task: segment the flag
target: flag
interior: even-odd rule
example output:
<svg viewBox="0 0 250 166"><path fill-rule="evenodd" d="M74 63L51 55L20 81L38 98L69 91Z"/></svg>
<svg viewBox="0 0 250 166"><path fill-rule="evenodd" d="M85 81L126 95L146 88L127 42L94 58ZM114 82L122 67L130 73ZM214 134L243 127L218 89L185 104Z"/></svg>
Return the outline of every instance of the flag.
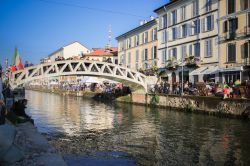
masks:
<svg viewBox="0 0 250 166"><path fill-rule="evenodd" d="M15 48L13 60L14 61L13 64L20 69L23 69L23 66L20 55L17 49L18 48Z"/></svg>

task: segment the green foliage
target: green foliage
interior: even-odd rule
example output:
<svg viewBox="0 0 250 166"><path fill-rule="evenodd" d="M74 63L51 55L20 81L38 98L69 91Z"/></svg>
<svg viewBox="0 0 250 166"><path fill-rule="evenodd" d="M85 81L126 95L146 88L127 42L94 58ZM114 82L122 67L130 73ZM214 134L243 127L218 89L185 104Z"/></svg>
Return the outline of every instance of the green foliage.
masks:
<svg viewBox="0 0 250 166"><path fill-rule="evenodd" d="M156 95L153 95L151 99L150 104L155 105L155 104L159 104L160 100L160 96Z"/></svg>

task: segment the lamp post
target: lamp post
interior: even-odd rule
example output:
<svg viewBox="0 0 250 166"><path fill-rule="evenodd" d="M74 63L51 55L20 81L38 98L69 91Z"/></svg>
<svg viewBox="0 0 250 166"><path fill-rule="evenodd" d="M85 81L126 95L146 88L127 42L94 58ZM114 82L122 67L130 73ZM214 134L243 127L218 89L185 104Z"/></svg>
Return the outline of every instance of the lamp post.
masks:
<svg viewBox="0 0 250 166"><path fill-rule="evenodd" d="M181 88L181 95L185 94L183 92L183 76L184 78L183 71L184 66L183 53L182 55L182 75Z"/></svg>

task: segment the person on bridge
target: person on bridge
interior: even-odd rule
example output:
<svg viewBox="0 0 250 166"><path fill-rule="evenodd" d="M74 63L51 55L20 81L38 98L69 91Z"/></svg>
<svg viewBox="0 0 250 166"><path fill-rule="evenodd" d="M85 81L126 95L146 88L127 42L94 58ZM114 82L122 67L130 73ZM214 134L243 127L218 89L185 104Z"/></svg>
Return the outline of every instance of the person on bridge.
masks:
<svg viewBox="0 0 250 166"><path fill-rule="evenodd" d="M11 71L13 72L17 71L17 69L15 65L13 64L11 67Z"/></svg>

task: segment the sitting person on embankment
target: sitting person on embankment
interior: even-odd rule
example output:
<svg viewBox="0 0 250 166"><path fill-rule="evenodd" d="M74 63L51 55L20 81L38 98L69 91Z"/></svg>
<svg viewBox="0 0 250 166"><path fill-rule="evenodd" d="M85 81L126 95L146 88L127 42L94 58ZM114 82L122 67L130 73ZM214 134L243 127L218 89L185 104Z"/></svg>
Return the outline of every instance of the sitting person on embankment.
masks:
<svg viewBox="0 0 250 166"><path fill-rule="evenodd" d="M16 115L24 118L32 123L34 123L30 116L26 114L25 110L27 103L27 99L21 99L14 103L13 111Z"/></svg>
<svg viewBox="0 0 250 166"><path fill-rule="evenodd" d="M6 116L6 118L14 124L23 123L28 121L32 123L33 125L34 123L33 119L25 113L26 103L27 105L27 101L25 98L24 100L20 100L15 102L14 103L11 108L11 109L7 111Z"/></svg>

